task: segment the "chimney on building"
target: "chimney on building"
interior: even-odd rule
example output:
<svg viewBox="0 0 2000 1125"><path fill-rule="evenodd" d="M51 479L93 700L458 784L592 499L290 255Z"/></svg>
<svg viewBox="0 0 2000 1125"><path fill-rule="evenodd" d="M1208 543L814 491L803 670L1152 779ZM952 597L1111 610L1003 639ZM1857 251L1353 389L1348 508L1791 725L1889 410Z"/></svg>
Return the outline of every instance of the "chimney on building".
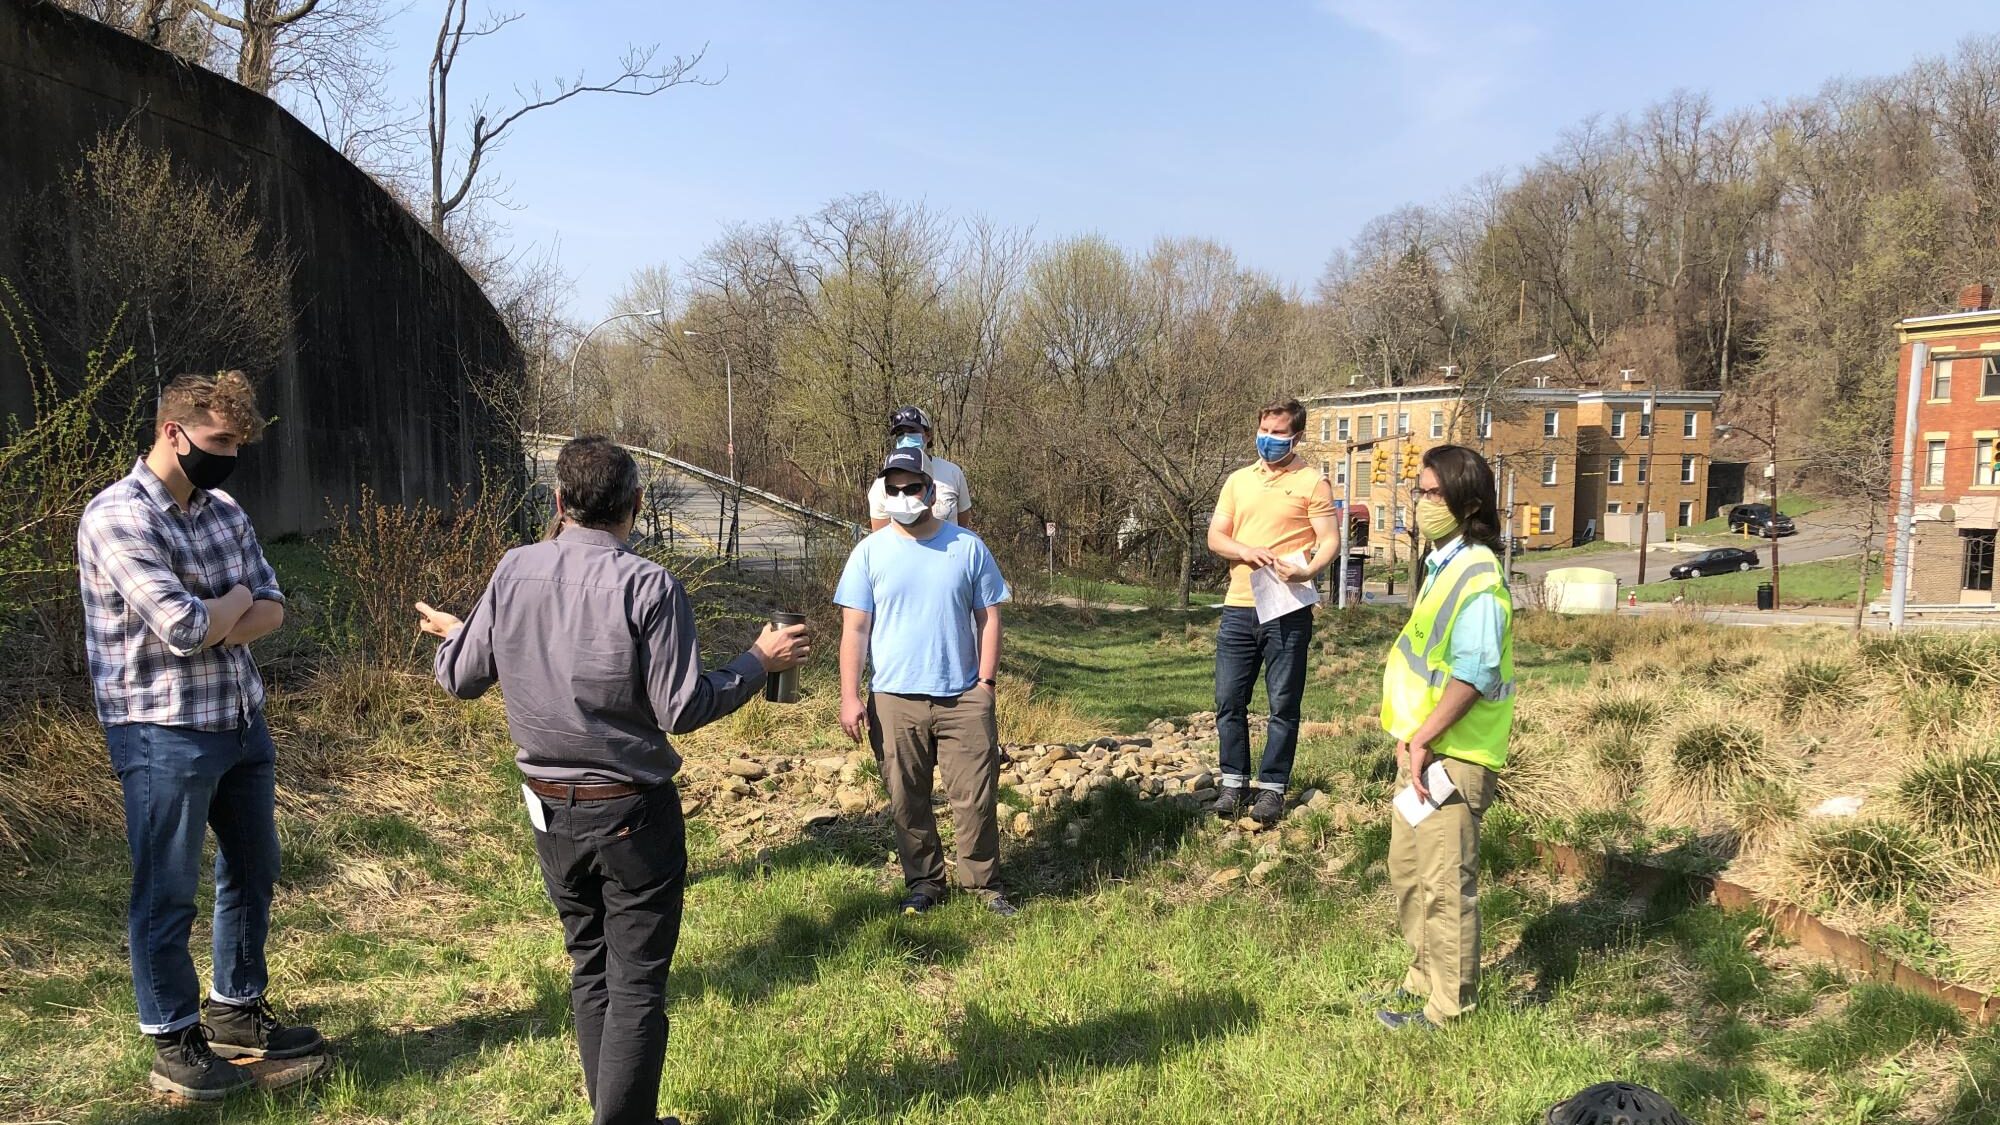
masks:
<svg viewBox="0 0 2000 1125"><path fill-rule="evenodd" d="M1646 381L1644 377L1638 374L1635 369L1625 368L1620 371L1622 384L1626 386L1633 386L1644 385Z"/></svg>
<svg viewBox="0 0 2000 1125"><path fill-rule="evenodd" d="M1957 300L1958 309L1963 312L1975 312L1993 309L1993 286L1985 283L1971 283L1959 289Z"/></svg>

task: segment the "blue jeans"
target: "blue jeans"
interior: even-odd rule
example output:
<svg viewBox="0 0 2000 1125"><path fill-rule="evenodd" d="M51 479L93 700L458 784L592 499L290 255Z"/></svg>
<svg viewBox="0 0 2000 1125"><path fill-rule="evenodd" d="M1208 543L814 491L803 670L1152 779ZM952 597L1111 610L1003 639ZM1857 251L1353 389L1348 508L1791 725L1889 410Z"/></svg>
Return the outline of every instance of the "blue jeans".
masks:
<svg viewBox="0 0 2000 1125"><path fill-rule="evenodd" d="M273 890L279 870L279 846L274 817L274 747L262 715L235 731L211 732L149 724L120 724L106 729L110 758L122 786L133 877L128 917L129 951L142 1033L160 1034L179 1030L199 1021L201 993L189 949L205 830L212 828L216 838L212 997L231 1003L246 1003L263 997L267 983L265 948Z"/></svg>
<svg viewBox="0 0 2000 1125"><path fill-rule="evenodd" d="M1222 785L1239 787L1250 783L1250 741L1247 714L1259 670L1265 671L1270 717L1262 762L1253 786L1282 792L1288 784L1296 753L1300 715L1313 622L1313 609L1306 607L1261 625L1252 607L1224 607L1216 640L1215 693Z"/></svg>

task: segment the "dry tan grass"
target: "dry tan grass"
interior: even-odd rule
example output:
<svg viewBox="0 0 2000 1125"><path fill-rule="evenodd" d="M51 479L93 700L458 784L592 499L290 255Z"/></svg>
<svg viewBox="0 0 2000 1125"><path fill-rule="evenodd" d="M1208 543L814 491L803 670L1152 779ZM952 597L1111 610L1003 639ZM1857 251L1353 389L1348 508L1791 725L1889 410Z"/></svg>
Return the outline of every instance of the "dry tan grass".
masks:
<svg viewBox="0 0 2000 1125"><path fill-rule="evenodd" d="M1523 634L1545 644L1585 650L1601 661L1584 684L1524 700L1504 796L1531 817L1561 822L1586 814L1638 813L1645 825L1688 828L1737 843L1727 875L1773 898L1824 912L1829 921L1860 933L1887 926L1918 931L1933 918L1932 936L1950 945L1946 959L1973 985L2000 985L2000 894L1985 893L2000 871L1966 869L2000 853L2000 769L1966 767L2000 754L2000 638L1926 635L1858 640L1838 629L1760 632L1717 628L1680 618L1633 622L1524 616ZM1807 815L1829 797L1861 797L1860 817Z"/></svg>

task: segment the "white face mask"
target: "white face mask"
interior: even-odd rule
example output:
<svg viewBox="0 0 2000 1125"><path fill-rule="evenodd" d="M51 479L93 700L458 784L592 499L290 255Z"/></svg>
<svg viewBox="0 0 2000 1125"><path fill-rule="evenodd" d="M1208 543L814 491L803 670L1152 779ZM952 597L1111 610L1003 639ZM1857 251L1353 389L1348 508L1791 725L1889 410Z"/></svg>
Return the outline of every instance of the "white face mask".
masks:
<svg viewBox="0 0 2000 1125"><path fill-rule="evenodd" d="M897 523L907 525L920 521L929 511L929 505L922 495L891 495L884 498L884 507L888 516Z"/></svg>

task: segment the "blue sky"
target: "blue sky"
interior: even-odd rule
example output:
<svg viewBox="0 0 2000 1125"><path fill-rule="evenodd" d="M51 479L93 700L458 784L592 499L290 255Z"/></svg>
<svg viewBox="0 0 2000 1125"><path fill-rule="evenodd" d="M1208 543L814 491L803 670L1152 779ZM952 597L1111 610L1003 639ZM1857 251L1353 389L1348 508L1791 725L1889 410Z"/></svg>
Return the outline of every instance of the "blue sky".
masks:
<svg viewBox="0 0 2000 1125"><path fill-rule="evenodd" d="M516 82L605 69L629 42L660 43L665 54L709 44L709 73L728 77L716 88L681 88L650 99L598 97L527 118L497 158L517 209L508 218L516 243L556 244L576 284L575 315L595 315L641 266L678 267L729 223L793 217L841 194L872 190L1055 237L1092 232L1138 247L1161 235L1208 235L1233 247L1245 263L1305 289L1367 219L1405 203L1445 201L1483 173L1519 168L1585 115L1630 113L1680 87L1706 91L1725 108L1808 94L1832 77L1889 74L1971 32L2000 32L2000 9L1958 1L1659 0L1646 6L1558 0L1319 0L991 2L520 0L523 21L467 49L454 85L503 100ZM417 0L396 22L398 93L420 97L437 0Z"/></svg>

